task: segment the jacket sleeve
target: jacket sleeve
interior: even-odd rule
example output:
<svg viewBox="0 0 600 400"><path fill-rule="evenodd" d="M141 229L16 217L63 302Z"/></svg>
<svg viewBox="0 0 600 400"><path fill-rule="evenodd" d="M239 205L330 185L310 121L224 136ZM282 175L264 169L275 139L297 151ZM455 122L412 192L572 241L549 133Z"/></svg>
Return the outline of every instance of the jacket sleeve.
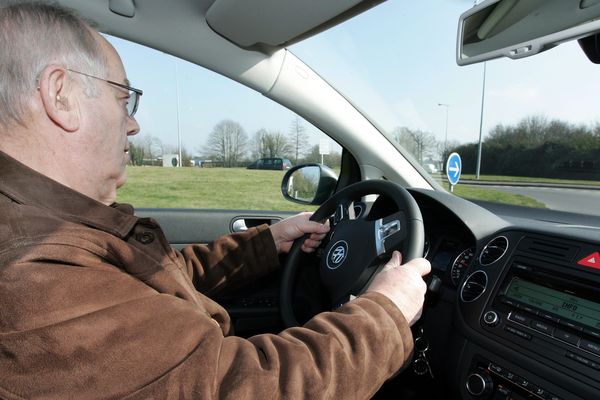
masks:
<svg viewBox="0 0 600 400"><path fill-rule="evenodd" d="M367 293L334 311L319 314L302 327L290 328L278 334L257 335L248 339L226 335L209 310L215 303L202 294L186 294L189 278L183 265L179 267L165 259L161 269L151 267L152 259L143 247L126 247L117 239L103 238L78 230L70 234L57 234L28 241L19 240L18 246L7 246L0 258L3 268L0 275L0 371L0 397L8 399L36 398L61 399L67 398L194 399L367 399L406 363L412 351L412 338L408 324L398 308L385 296L375 293ZM120 265L133 262L138 270L125 271Z"/></svg>
<svg viewBox="0 0 600 400"><path fill-rule="evenodd" d="M224 399L369 399L387 379L395 375L410 358L412 350L412 337L408 324L394 304L381 294L369 293L346 304L336 311L319 314L302 327L290 328L277 335L265 334L246 339L235 337L223 337L219 329L207 322L199 323L195 334L187 332L190 340L190 347L196 345L186 358L161 378L139 391L140 398L149 397L167 398L181 387L193 395L189 398Z"/></svg>
<svg viewBox="0 0 600 400"><path fill-rule="evenodd" d="M255 280L279 267L279 260L271 232L267 225L262 225L241 233L236 233L219 238L207 245L191 245L184 248L181 252L181 256L194 285L200 292L210 295L221 293L226 289L231 290Z"/></svg>

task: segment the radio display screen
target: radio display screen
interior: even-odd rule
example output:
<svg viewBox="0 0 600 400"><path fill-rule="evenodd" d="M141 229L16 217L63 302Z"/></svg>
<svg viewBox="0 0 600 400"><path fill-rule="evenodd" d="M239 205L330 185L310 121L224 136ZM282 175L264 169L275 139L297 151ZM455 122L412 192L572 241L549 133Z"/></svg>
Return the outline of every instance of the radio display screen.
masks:
<svg viewBox="0 0 600 400"><path fill-rule="evenodd" d="M571 294L545 287L514 276L506 291L506 296L510 298L539 309L556 314L560 317L565 318L594 329L600 329L600 304L576 296Z"/></svg>

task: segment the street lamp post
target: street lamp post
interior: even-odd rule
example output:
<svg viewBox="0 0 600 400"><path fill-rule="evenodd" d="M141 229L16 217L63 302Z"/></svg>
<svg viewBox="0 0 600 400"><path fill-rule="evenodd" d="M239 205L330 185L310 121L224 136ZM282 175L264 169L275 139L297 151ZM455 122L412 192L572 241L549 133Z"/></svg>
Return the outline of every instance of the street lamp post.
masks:
<svg viewBox="0 0 600 400"><path fill-rule="evenodd" d="M446 112L445 129L444 151L444 154L447 150L447 146L448 132L448 110L450 105L448 104L442 103L438 103L438 106L442 106L446 108Z"/></svg>
<svg viewBox="0 0 600 400"><path fill-rule="evenodd" d="M177 129L178 151L179 162L178 163L178 167L182 167L182 148L180 130L180 118L179 114L180 104L179 85L178 68L178 64L176 59L175 62L175 79L176 87L175 85L176 93L176 113Z"/></svg>
<svg viewBox="0 0 600 400"><path fill-rule="evenodd" d="M481 154L482 154L482 126L483 122L484 104L485 89L486 79L486 61L483 64L483 81L482 88L481 107L480 118L479 137L477 157L476 172L476 179L479 180L480 178Z"/></svg>

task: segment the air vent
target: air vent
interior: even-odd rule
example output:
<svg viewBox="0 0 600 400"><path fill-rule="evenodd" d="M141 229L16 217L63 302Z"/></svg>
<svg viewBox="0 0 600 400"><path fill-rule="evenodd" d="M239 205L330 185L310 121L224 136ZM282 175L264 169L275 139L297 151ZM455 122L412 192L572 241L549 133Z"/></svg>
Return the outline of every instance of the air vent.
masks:
<svg viewBox="0 0 600 400"><path fill-rule="evenodd" d="M488 279L486 273L482 271L476 271L469 276L465 281L462 287L461 292L461 298L463 302L470 302L474 301L480 297L484 293L486 289Z"/></svg>
<svg viewBox="0 0 600 400"><path fill-rule="evenodd" d="M572 261L573 257L577 254L579 248L570 244L536 238L526 237L528 238L523 239L519 245L519 250L538 256L549 257L555 259L567 261Z"/></svg>
<svg viewBox="0 0 600 400"><path fill-rule="evenodd" d="M508 239L502 235L491 240L483 249L480 255L479 261L482 266L486 266L491 264L497 261L504 255L508 248Z"/></svg>

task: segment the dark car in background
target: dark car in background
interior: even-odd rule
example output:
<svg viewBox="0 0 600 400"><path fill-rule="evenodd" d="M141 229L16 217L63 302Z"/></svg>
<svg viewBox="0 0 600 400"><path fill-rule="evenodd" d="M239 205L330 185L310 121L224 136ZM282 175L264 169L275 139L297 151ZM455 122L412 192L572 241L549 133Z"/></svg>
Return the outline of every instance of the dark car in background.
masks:
<svg viewBox="0 0 600 400"><path fill-rule="evenodd" d="M287 170L291 168L292 164L290 160L285 158L277 157L273 157L269 158L261 158L248 165L246 169L254 169L277 170Z"/></svg>

